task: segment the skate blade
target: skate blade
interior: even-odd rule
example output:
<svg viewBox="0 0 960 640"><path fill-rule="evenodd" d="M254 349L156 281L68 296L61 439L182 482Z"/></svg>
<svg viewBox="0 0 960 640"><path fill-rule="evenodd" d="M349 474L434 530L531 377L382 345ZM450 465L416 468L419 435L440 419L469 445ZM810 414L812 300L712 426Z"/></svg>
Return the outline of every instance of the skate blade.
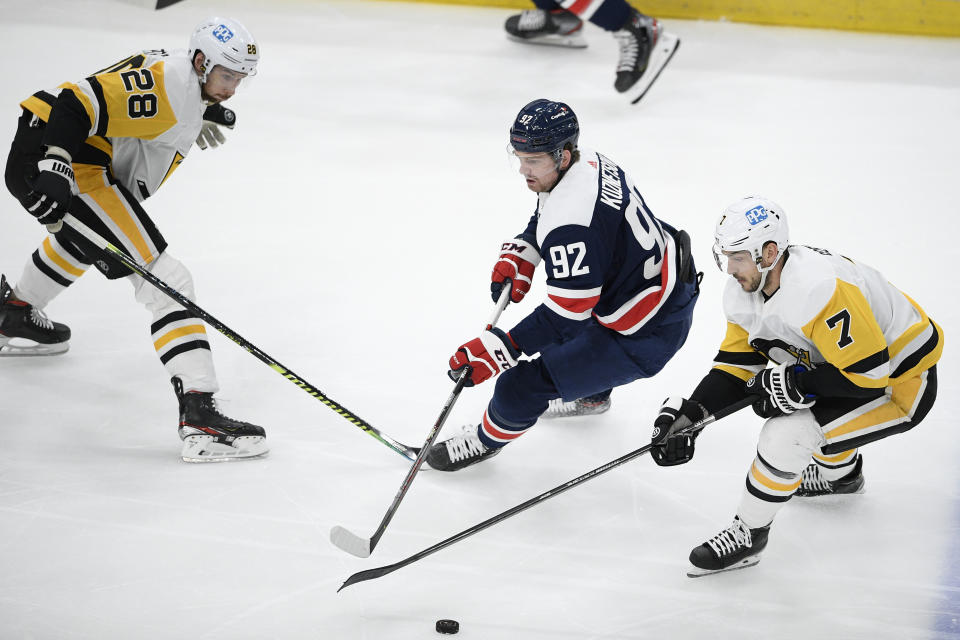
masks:
<svg viewBox="0 0 960 640"><path fill-rule="evenodd" d="M530 38L526 38L518 37L508 33L507 36L509 40L525 44L531 44L562 47L567 48L581 49L585 48L589 45L581 32L577 32L573 35L552 34Z"/></svg>
<svg viewBox="0 0 960 640"><path fill-rule="evenodd" d="M760 554L743 559L735 564L723 569L715 570L708 570L699 568L692 565L687 572L687 576L693 578L703 577L703 576L743 569L757 564L760 559Z"/></svg>
<svg viewBox="0 0 960 640"><path fill-rule="evenodd" d="M651 55L646 71L634 85L624 93L630 100L631 104L636 104L645 96L664 69L673 57L680 45L680 39L676 35L663 31L660 35L659 39Z"/></svg>
<svg viewBox="0 0 960 640"><path fill-rule="evenodd" d="M269 450L264 438L260 436L244 436L236 438L232 446L215 442L213 436L203 435L196 435L185 438L181 455L182 461L193 463L224 462L235 460L245 460L265 457Z"/></svg>
<svg viewBox="0 0 960 640"><path fill-rule="evenodd" d="M0 336L0 357L25 357L58 355L69 351L69 341L60 343L48 344L37 343L33 341L19 338L9 338L5 336Z"/></svg>

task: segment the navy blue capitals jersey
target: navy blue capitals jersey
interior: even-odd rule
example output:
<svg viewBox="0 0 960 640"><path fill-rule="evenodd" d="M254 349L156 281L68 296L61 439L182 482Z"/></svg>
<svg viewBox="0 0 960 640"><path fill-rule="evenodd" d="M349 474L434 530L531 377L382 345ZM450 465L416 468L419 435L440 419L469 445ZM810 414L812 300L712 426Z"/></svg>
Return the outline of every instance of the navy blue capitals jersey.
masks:
<svg viewBox="0 0 960 640"><path fill-rule="evenodd" d="M593 151L581 150L579 158L550 193L540 193L537 209L521 237L538 248L547 272L547 298L509 333L526 353L533 354L550 344L567 340L580 331L585 323L594 321L623 335L632 335L656 321L677 282L678 266L672 228L657 219L650 211L628 175L610 159Z"/></svg>

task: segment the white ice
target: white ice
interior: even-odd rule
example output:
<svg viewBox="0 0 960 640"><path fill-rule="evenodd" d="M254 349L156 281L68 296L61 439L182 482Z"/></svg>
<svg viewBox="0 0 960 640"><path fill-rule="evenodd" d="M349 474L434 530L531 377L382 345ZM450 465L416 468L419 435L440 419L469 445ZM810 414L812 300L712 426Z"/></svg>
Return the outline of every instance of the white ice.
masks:
<svg viewBox="0 0 960 640"><path fill-rule="evenodd" d="M0 0L1 140L12 139L20 101L35 91L82 77L142 48L185 47L192 26L210 14L233 14L257 35L264 55L259 75L231 102L239 123L221 149L194 152L146 207L195 278L203 307L328 395L400 441L421 445L451 388L444 366L454 347L477 334L492 307L486 280L500 242L522 230L535 202L504 156L508 126L523 103L544 96L567 101L581 117L583 142L627 167L655 214L690 231L705 281L689 342L660 375L616 391L612 411L599 417L540 424L494 460L456 474L423 471L370 559L349 557L327 541L334 524L372 535L409 467L402 458L215 332L211 337L228 413L266 426L272 450L267 460L195 466L180 462L174 394L150 346L148 314L133 302L131 286L90 273L48 307L49 316L73 327L72 349L65 356L0 361L0 639L204 638L429 638L437 618L456 618L463 638L765 638L943 639L960 635L960 450L954 401L960 392L953 342L960 328L956 285L960 138L960 40L667 20L684 43L643 104L629 107L612 89L616 50L612 37L588 25L588 50L536 48L507 41L501 29L509 10L393 3L188 1L156 13L108 0ZM710 364L725 329L718 301L724 279L710 259L712 225L724 204L760 192L786 207L795 242L831 248L878 267L936 318L947 334L938 404L921 427L865 448L865 495L788 504L777 519L761 563L752 569L693 580L684 576L689 550L730 523L762 423L748 412L726 419L703 433L692 464L660 470L646 456L393 574L335 593L347 575L401 559L647 442L654 411L666 395L689 393ZM15 281L43 230L5 193L0 236L0 269ZM464 392L444 432L478 420L493 388L489 384ZM506 311L500 325L510 328L543 296L542 275L528 303Z"/></svg>

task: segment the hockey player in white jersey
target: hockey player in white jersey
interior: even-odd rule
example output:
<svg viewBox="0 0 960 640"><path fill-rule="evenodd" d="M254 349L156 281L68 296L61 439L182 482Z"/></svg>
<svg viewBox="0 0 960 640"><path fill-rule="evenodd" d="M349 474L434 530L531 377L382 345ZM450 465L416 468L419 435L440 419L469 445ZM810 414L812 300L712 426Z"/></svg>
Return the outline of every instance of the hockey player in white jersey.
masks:
<svg viewBox="0 0 960 640"><path fill-rule="evenodd" d="M730 276L722 300L728 328L713 367L688 398L668 397L654 423L651 454L659 465L683 464L693 458L695 438L677 432L708 414L752 394L758 397L753 410L766 419L733 524L691 551L691 577L755 565L767 543L770 526L779 509L793 496L811 497L862 492L864 486L863 459L858 449L866 444L913 428L925 418L937 396L936 364L943 350L943 332L918 304L871 267L823 249L788 244L788 224L782 208L766 198L748 197L728 206L716 226L714 252L719 268Z"/></svg>
<svg viewBox="0 0 960 640"><path fill-rule="evenodd" d="M33 216L52 231L28 260L15 287L0 277L0 355L50 355L67 351L71 332L65 325L48 320L42 310L94 264L108 279L125 278L133 285L135 298L151 312L150 334L156 353L171 376L180 409L179 434L183 441L182 458L187 461L211 461L258 457L268 452L262 427L227 418L217 410L213 395L219 387L203 323L189 312L61 222L67 212L142 263L155 275L194 301L192 276L183 264L169 254L166 241L141 205L179 168L195 142L203 149L224 142L221 125L231 129L236 118L220 104L232 96L243 79L255 73L259 57L258 43L238 21L214 17L200 24L190 37L189 51L148 50L132 55L75 83L69 81L50 91L39 91L21 103L22 112L5 170L6 187Z"/></svg>

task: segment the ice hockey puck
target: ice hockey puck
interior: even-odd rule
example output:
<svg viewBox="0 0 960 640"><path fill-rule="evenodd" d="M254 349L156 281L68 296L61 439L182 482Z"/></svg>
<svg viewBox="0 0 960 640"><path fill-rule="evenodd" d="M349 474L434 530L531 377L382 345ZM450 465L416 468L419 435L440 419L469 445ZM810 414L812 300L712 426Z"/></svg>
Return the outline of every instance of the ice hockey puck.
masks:
<svg viewBox="0 0 960 640"><path fill-rule="evenodd" d="M435 627L437 632L443 634L456 634L459 630L459 624L457 621L449 619L442 619L437 621Z"/></svg>

